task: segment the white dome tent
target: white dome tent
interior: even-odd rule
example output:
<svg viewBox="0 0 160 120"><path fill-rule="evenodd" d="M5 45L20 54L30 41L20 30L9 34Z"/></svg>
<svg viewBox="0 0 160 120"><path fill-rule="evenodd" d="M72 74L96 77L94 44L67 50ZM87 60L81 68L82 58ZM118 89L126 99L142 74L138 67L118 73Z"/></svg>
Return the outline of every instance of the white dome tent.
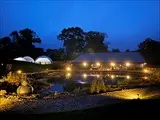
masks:
<svg viewBox="0 0 160 120"><path fill-rule="evenodd" d="M39 56L35 61L35 63L40 64L44 64L42 65L47 64L52 64L53 61L48 57L46 56Z"/></svg>
<svg viewBox="0 0 160 120"><path fill-rule="evenodd" d="M22 57L27 61L25 62L29 62L34 63L34 59L28 56L24 56L26 57Z"/></svg>
<svg viewBox="0 0 160 120"><path fill-rule="evenodd" d="M22 61L26 62L26 58L25 60L23 57L20 57L13 59L17 61Z"/></svg>

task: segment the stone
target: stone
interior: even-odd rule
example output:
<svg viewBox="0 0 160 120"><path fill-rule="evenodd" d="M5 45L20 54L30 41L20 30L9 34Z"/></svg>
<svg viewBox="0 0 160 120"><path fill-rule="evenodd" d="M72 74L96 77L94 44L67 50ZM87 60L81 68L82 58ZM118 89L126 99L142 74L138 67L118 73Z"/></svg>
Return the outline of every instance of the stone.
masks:
<svg viewBox="0 0 160 120"><path fill-rule="evenodd" d="M21 87L20 85L17 89L17 94L20 95L27 95L33 92L34 88L33 90L33 87L28 85L26 86L21 85Z"/></svg>

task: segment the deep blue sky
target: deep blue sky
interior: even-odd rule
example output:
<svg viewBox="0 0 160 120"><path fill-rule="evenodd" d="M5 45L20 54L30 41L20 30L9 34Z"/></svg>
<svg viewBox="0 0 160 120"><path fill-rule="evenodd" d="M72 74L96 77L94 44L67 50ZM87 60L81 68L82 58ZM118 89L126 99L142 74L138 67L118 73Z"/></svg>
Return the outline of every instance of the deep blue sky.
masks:
<svg viewBox="0 0 160 120"><path fill-rule="evenodd" d="M75 26L80 26L83 30L88 31L92 30L95 31L106 32L108 35L108 39L106 40L110 42L110 48L120 48L122 51L128 48L133 50L137 48L137 44L142 41L146 38L149 37L156 40L160 40L160 0L137 0L109 1L86 1L82 0L76 1L71 1L67 2L64 0L55 1L43 0L0 0L0 37L3 37L7 35L11 32L15 30L21 30L19 29L29 28L36 32L42 40L42 45L40 45L44 47L55 48L62 47L62 42L61 42L55 38L60 32L64 28Z"/></svg>

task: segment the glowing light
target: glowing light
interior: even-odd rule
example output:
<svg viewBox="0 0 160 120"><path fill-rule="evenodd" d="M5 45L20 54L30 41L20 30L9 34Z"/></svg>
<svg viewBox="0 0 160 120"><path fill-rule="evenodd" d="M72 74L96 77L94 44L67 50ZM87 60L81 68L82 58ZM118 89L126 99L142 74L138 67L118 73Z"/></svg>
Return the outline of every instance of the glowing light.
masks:
<svg viewBox="0 0 160 120"><path fill-rule="evenodd" d="M114 79L116 77L113 75L111 75L111 79Z"/></svg>
<svg viewBox="0 0 160 120"><path fill-rule="evenodd" d="M87 74L85 72L83 75L83 78L86 78L87 76Z"/></svg>
<svg viewBox="0 0 160 120"><path fill-rule="evenodd" d="M71 75L71 73L66 73L68 74L66 75L70 77Z"/></svg>
<svg viewBox="0 0 160 120"><path fill-rule="evenodd" d="M148 79L147 75L146 77L145 75L144 79Z"/></svg>
<svg viewBox="0 0 160 120"><path fill-rule="evenodd" d="M132 63L127 62L125 64L128 68L131 64Z"/></svg>
<svg viewBox="0 0 160 120"><path fill-rule="evenodd" d="M98 62L96 62L96 65L98 66L102 65Z"/></svg>
<svg viewBox="0 0 160 120"><path fill-rule="evenodd" d="M132 78L128 75L125 77L128 79Z"/></svg>
<svg viewBox="0 0 160 120"><path fill-rule="evenodd" d="M71 77L71 73L67 73L66 76L67 80L68 79Z"/></svg>
<svg viewBox="0 0 160 120"><path fill-rule="evenodd" d="M98 75L96 75L98 79L99 77L101 76L97 74Z"/></svg>
<svg viewBox="0 0 160 120"><path fill-rule="evenodd" d="M82 64L85 68L87 66L87 62L83 62Z"/></svg>
<svg viewBox="0 0 160 120"><path fill-rule="evenodd" d="M71 71L71 68L69 67L66 68L67 71Z"/></svg>
<svg viewBox="0 0 160 120"><path fill-rule="evenodd" d="M18 70L17 73L20 74L23 72L20 70Z"/></svg>
<svg viewBox="0 0 160 120"><path fill-rule="evenodd" d="M143 63L145 65L148 63Z"/></svg>
<svg viewBox="0 0 160 120"><path fill-rule="evenodd" d="M115 66L116 64L113 62L110 63L111 66Z"/></svg>
<svg viewBox="0 0 160 120"><path fill-rule="evenodd" d="M142 70L145 72L143 73L148 73L150 71L146 69Z"/></svg>

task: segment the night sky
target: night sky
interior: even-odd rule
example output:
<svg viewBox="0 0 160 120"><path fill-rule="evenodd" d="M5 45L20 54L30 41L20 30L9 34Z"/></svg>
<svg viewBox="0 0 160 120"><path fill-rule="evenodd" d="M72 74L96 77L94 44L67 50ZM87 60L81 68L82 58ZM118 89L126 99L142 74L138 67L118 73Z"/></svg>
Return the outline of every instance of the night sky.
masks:
<svg viewBox="0 0 160 120"><path fill-rule="evenodd" d="M83 0L66 2L65 0L59 0L52 2L48 0L15 0L0 0L0 38L9 35L12 31L27 28L29 28L36 32L38 36L42 39L42 43L40 46L47 48L58 48L63 46L61 41L57 40L57 36L63 28L71 27L76 26L81 27L85 31L97 31L104 32L108 34L108 38L107 40L110 44L109 48L119 48L120 50L124 50L129 49L133 50L137 48L137 44L142 41L146 38L149 37L155 40L160 40L160 0L140 0L126 1L128 0L118 1L112 1L114 2L108 1L109 2L103 1L87 1L87 2Z"/></svg>

